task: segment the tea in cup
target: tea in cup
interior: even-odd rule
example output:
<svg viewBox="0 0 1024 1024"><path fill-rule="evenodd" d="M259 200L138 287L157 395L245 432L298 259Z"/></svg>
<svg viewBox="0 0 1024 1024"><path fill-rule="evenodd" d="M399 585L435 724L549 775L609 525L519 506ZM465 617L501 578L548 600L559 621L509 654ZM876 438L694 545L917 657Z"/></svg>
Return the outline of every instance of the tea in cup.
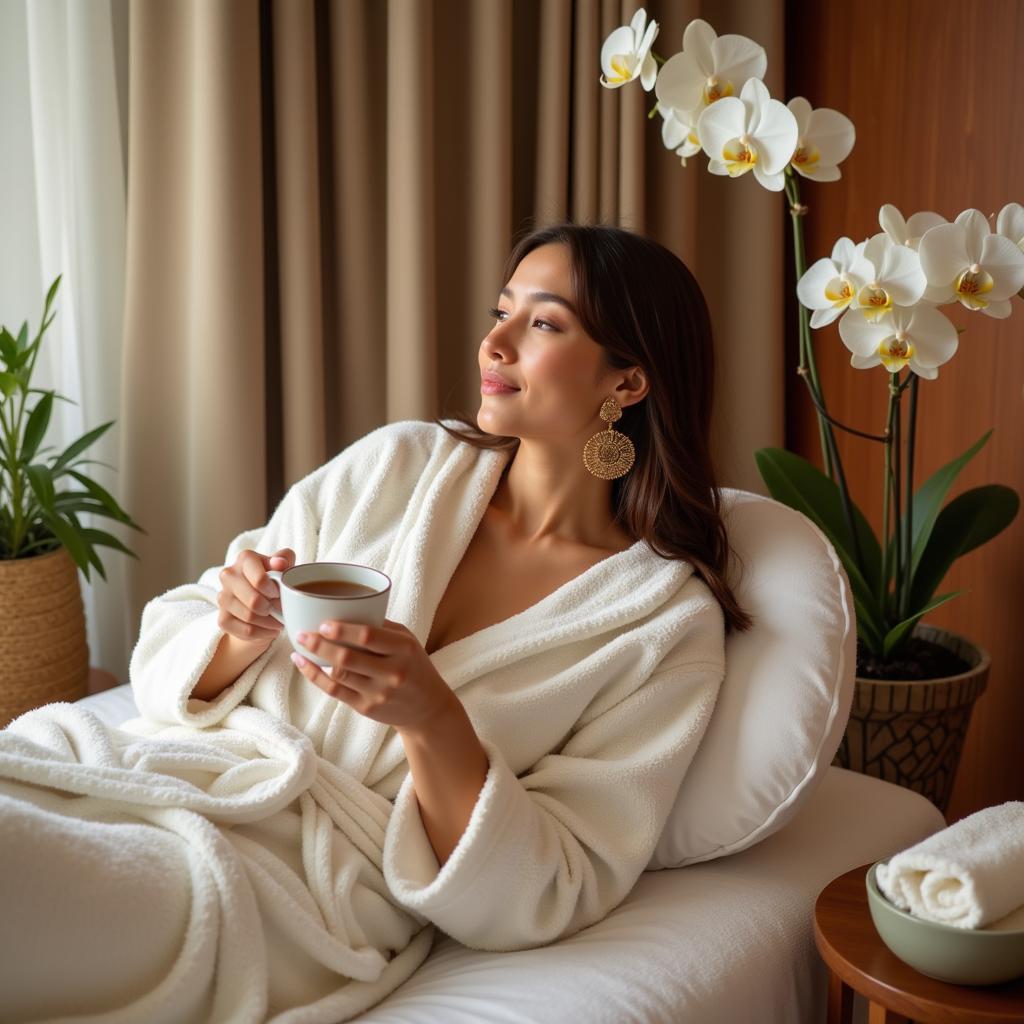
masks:
<svg viewBox="0 0 1024 1024"><path fill-rule="evenodd" d="M331 663L320 655L310 652L295 639L299 632L318 633L321 623L328 620L339 620L379 627L384 623L391 585L391 578L376 569L356 564L333 562L313 562L294 566L284 571L270 570L266 575L278 583L283 615L271 609L270 614L284 625L294 650L321 667L329 667Z"/></svg>

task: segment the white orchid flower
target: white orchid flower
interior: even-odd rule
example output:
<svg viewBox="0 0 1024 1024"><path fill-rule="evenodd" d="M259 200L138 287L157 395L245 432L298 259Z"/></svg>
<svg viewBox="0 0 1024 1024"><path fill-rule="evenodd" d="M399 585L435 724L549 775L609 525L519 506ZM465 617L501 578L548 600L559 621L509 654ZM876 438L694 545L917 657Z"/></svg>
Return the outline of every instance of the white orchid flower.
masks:
<svg viewBox="0 0 1024 1024"><path fill-rule="evenodd" d="M879 232L865 243L862 256L870 264L872 271L867 282L860 288L851 306L863 312L863 319L870 322L881 321L896 306L911 307L917 304L924 296L927 283L917 252L903 245L898 245L884 232Z"/></svg>
<svg viewBox="0 0 1024 1024"><path fill-rule="evenodd" d="M696 132L696 118L691 114L687 114L665 105L659 101L656 108L663 118L662 131L662 140L665 146L680 156L682 165L686 167L686 159L700 152L701 148Z"/></svg>
<svg viewBox="0 0 1024 1024"><path fill-rule="evenodd" d="M929 287L925 297L928 301L941 302L958 301L969 310L980 310L988 316L1001 319L1011 315L1010 297L1024 286L1024 251L1003 234L992 232L984 215L976 209L962 211L953 224L943 224L930 228L921 239L918 250ZM1013 214L1008 214L1003 223L1009 222Z"/></svg>
<svg viewBox="0 0 1024 1024"><path fill-rule="evenodd" d="M810 321L811 328L817 328L833 322L847 309L864 286L874 276L874 268L863 256L866 241L856 245L848 237L842 237L835 244L830 258L821 258L806 271L797 284L797 293L801 303L813 312Z"/></svg>
<svg viewBox="0 0 1024 1024"><path fill-rule="evenodd" d="M784 170L793 155L797 139L797 120L784 104L771 98L763 82L756 78L749 78L743 87L740 97L731 96L723 97L703 110L697 124L697 134L702 147L709 157L709 170L713 173L735 177L752 170L759 183L769 190L780 191L784 188Z"/></svg>
<svg viewBox="0 0 1024 1024"><path fill-rule="evenodd" d="M881 322L868 322L851 309L839 322L839 332L844 345L852 352L851 363L855 368L868 368L883 364L890 373L899 373L908 363L912 372L925 379L935 379L938 374L937 367L951 359L958 347L957 329L940 311L931 306L921 304L912 308L892 307L890 316Z"/></svg>
<svg viewBox="0 0 1024 1024"><path fill-rule="evenodd" d="M601 64L603 73L599 80L601 85L607 88L617 88L639 77L644 90L649 92L654 86L657 75L657 65L650 51L659 29L658 23L652 21L648 24L645 8L638 8L629 25L617 28L606 38L601 51Z"/></svg>
<svg viewBox="0 0 1024 1024"><path fill-rule="evenodd" d="M719 37L708 23L699 18L688 23L683 36L683 50L672 57L662 66L655 89L659 101L685 116L692 115L695 121L704 109L723 97L736 96L750 78L762 79L768 65L764 48L744 36L730 34Z"/></svg>
<svg viewBox="0 0 1024 1024"><path fill-rule="evenodd" d="M1011 202L1003 207L996 220L996 233L1005 237L1016 244L1020 248L1024 251L1024 208L1019 203Z"/></svg>
<svg viewBox="0 0 1024 1024"><path fill-rule="evenodd" d="M804 97L795 97L786 105L796 118L798 129L798 139L791 163L795 171L804 177L820 181L835 181L841 177L838 165L849 155L855 140L855 131L852 122L844 115L829 108L812 109L811 105Z"/></svg>
<svg viewBox="0 0 1024 1024"><path fill-rule="evenodd" d="M879 210L879 223L885 233L896 245L903 245L917 251L920 239L927 230L934 226L947 223L946 219L937 213L930 211L923 211L913 214L909 220L905 220L899 210L891 204L885 204Z"/></svg>

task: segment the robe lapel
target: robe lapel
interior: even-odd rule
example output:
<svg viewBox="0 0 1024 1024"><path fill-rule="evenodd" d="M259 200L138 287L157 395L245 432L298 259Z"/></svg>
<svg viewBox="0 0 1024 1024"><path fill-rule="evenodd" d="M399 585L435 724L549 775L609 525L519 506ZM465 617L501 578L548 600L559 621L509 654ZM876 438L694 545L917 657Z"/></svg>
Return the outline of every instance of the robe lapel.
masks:
<svg viewBox="0 0 1024 1024"><path fill-rule="evenodd" d="M639 541L624 551L609 556L520 613L460 639L436 651L431 660L453 690L491 671L538 653L614 631L657 611L678 590L694 570L690 562L665 560L654 554L645 542Z"/></svg>
<svg viewBox="0 0 1024 1024"><path fill-rule="evenodd" d="M451 451L441 446L420 477L427 486L415 489L384 571L393 580L386 617L407 627L424 646L440 601L482 519L510 455L504 451L480 450L459 441ZM352 772L371 788L404 760L404 751L394 727L352 713L341 703L334 710L330 743L324 742L325 757Z"/></svg>
<svg viewBox="0 0 1024 1024"><path fill-rule="evenodd" d="M425 647L436 611L447 588L472 539L497 488L502 472L510 457L508 451L480 450L460 441L439 467L428 466L426 473L433 471L433 478L412 515L406 516L412 527L398 542L386 571L392 580L392 593L388 603L387 618L404 624Z"/></svg>

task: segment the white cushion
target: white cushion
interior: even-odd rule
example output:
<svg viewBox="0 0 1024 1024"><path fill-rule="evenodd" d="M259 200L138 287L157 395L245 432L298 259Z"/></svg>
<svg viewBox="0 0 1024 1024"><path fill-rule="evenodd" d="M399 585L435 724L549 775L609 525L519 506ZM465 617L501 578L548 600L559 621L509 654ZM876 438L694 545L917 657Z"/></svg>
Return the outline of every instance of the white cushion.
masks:
<svg viewBox="0 0 1024 1024"><path fill-rule="evenodd" d="M750 847L786 824L820 783L840 744L852 703L856 666L856 624L853 599L845 571L834 549L822 531L804 515L772 499L746 491L721 488L722 513L733 554L727 578L741 607L755 619L753 628L726 637L726 675L706 733L688 770L649 868L667 868L714 859Z"/></svg>

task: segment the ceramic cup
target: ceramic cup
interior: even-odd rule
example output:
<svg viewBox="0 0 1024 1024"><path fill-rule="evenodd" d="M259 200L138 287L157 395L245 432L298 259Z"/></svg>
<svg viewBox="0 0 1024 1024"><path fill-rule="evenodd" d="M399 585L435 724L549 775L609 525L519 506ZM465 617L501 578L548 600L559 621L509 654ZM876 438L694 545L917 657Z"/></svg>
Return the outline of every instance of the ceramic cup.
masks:
<svg viewBox="0 0 1024 1024"><path fill-rule="evenodd" d="M284 571L269 570L266 575L278 583L283 615L271 609L270 614L283 624L294 649L305 657L322 667L328 667L331 662L305 649L295 638L299 632L317 633L322 622L334 619L380 627L385 619L391 584L390 578L379 570L356 564L332 562L314 562L294 566ZM357 584L371 589L369 593L353 596L322 596L298 589L301 585L324 580Z"/></svg>

